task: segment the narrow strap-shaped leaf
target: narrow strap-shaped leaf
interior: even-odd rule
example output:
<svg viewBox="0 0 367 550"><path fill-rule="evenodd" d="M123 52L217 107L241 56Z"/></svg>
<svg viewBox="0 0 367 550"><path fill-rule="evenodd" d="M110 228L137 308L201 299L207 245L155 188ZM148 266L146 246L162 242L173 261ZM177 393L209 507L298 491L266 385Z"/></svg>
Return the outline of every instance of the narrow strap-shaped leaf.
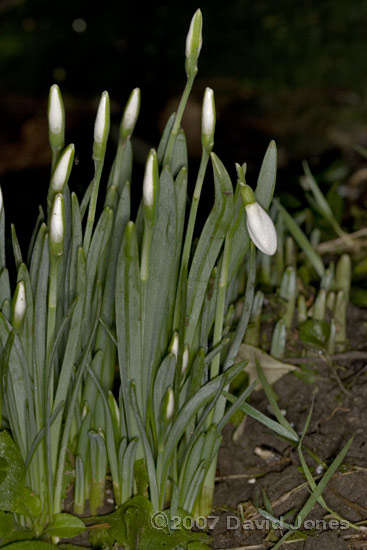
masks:
<svg viewBox="0 0 367 550"><path fill-rule="evenodd" d="M14 225L12 223L11 228L11 232L12 244L15 261L17 269L23 263L22 254Z"/></svg>
<svg viewBox="0 0 367 550"><path fill-rule="evenodd" d="M115 293L116 299L116 325L118 341L118 351L122 393L124 400L124 407L129 434L132 438L130 420L130 404L129 387L131 379L135 380L139 411L144 414L142 394L142 375L141 368L142 358L140 289L139 266L139 254L134 222L129 222L126 227L122 243L117 266L116 287Z"/></svg>
<svg viewBox="0 0 367 550"><path fill-rule="evenodd" d="M234 203L233 198L233 191L230 179L224 166L217 156L212 153L211 156L213 167L215 190L215 202L212 210L204 226L194 255L188 278L187 310L188 324L185 336L185 341L191 348L205 296L206 289L215 263L217 259L227 231L232 220Z"/></svg>
<svg viewBox="0 0 367 550"><path fill-rule="evenodd" d="M45 237L47 233L47 226L43 223L40 227L38 231L36 239L32 250L32 254L30 260L26 265L30 265L29 269L32 288L33 293L35 294L40 263L43 252L44 244Z"/></svg>
<svg viewBox="0 0 367 550"><path fill-rule="evenodd" d="M176 113L172 113L169 118L164 129L159 145L157 151L157 156L159 165L161 166L162 164L168 141L176 116Z"/></svg>
<svg viewBox="0 0 367 550"><path fill-rule="evenodd" d="M170 161L170 170L173 177L175 178L176 176L182 168L187 168L188 161L187 152L187 148L186 139L184 131L180 129L176 137L172 152L172 155Z"/></svg>
<svg viewBox="0 0 367 550"><path fill-rule="evenodd" d="M133 479L134 469L134 464L136 452L138 445L138 439L133 439L129 444L124 452L122 461L120 463L120 474L121 500L120 504L122 504L128 500L132 495L134 477Z"/></svg>
<svg viewBox="0 0 367 550"><path fill-rule="evenodd" d="M276 181L277 161L277 151L275 142L273 139L269 145L265 154L260 170L255 193L256 199L262 207L266 210L269 208L273 197Z"/></svg>
<svg viewBox="0 0 367 550"><path fill-rule="evenodd" d="M131 396L132 409L135 416L136 421L140 435L144 451L145 457L149 480L150 498L154 511L158 511L159 507L158 490L156 473L152 450L144 428L138 408L134 384L132 382L130 394Z"/></svg>
<svg viewBox="0 0 367 550"><path fill-rule="evenodd" d="M167 475L168 467L174 450L193 416L216 396L218 389L223 383L230 383L231 379L238 374L240 369L235 365L225 373L218 376L206 384L188 400L179 412L172 426L167 438L162 459L162 464L160 484L161 499L162 498Z"/></svg>
<svg viewBox="0 0 367 550"><path fill-rule="evenodd" d="M180 469L180 477L179 481L180 493L180 505L182 508L188 490L191 483L194 475L199 465L201 458L205 437L205 433L201 432L197 438L192 446L186 451L186 455L183 463Z"/></svg>
<svg viewBox="0 0 367 550"><path fill-rule="evenodd" d="M302 249L313 266L319 276L322 277L325 269L321 258L309 241L304 233L299 226L290 215L284 208L279 201L274 201L274 202L291 234L298 244Z"/></svg>
<svg viewBox="0 0 367 550"><path fill-rule="evenodd" d="M162 403L168 388L173 386L176 361L174 354L168 354L162 362L157 372L154 383L153 397L154 417L154 424L153 428L157 429L160 424L161 410ZM159 433L155 434L159 437Z"/></svg>
<svg viewBox="0 0 367 550"><path fill-rule="evenodd" d="M155 215L155 222L152 229L149 263L149 274L145 287L145 301L142 305L144 318L143 332L144 336L143 361L143 367L145 376L143 382L143 399L147 399L152 390L151 383L162 357L166 351L171 334L163 333L166 315L170 315L168 309L169 303L166 291L161 291L170 287L174 273L174 263L176 252L177 217L176 212L176 201L173 178L166 166L160 177L159 191Z"/></svg>

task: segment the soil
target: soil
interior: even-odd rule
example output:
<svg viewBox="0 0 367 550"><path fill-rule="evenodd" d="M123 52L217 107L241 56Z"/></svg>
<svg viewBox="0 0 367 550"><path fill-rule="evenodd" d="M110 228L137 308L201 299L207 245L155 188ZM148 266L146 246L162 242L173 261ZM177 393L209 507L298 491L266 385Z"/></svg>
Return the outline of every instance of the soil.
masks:
<svg viewBox="0 0 367 550"><path fill-rule="evenodd" d="M354 433L354 439L342 466L330 481L323 495L328 506L343 518L353 522L367 522L367 352L367 311L350 306L348 327L349 350L329 364L319 358L307 365L315 370L314 381L307 383L292 373L286 375L274 385L280 408L285 410L286 417L298 433L302 432L310 406L314 399L313 414L304 442L328 467ZM263 487L272 504L274 515L278 517L291 513L285 521L291 522L307 500L310 493L299 463L297 450L271 433L262 425L248 417L245 422L243 434L235 443L232 439L234 426L227 426L219 456L213 515L219 515L219 521L211 531L213 535L213 546L218 549L261 550L270 547L268 530L256 526L255 520L262 521L257 508L264 508L262 493ZM305 524L302 530L306 535L305 539L289 540L282 545L284 549L290 545L297 550L367 550L367 533L347 528L341 522L337 529L325 510L317 503L307 519L315 521L325 519L325 523L320 522L314 530L311 523ZM269 416L268 402L263 390L251 394L251 404ZM317 468L317 464L312 458L306 457L309 467ZM240 525L245 520L253 520L244 524L246 529ZM314 476L319 471L313 470Z"/></svg>

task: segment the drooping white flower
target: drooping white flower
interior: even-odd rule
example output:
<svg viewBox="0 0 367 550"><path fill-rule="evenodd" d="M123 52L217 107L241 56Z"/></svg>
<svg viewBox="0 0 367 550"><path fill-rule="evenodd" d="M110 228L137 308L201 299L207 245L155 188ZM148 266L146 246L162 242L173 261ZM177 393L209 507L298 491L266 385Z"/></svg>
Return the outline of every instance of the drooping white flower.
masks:
<svg viewBox="0 0 367 550"><path fill-rule="evenodd" d="M254 202L246 205L245 204L247 228L251 239L258 249L262 252L268 255L272 255L276 252L277 246L277 236L274 224L268 213L263 209L259 203Z"/></svg>

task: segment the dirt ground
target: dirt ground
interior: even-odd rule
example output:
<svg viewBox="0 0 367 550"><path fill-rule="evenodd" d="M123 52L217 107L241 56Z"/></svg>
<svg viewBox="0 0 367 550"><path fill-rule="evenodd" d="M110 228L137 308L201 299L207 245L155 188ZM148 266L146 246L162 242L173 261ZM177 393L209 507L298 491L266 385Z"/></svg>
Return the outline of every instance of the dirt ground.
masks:
<svg viewBox="0 0 367 550"><path fill-rule="evenodd" d="M342 466L329 483L323 495L329 508L351 522L367 521L367 311L351 307L348 313L348 351L330 364L319 358L307 365L316 371L313 382L307 383L291 373L279 380L274 387L279 399L280 408L286 411L286 417L297 432L301 434L311 403L314 398L313 414L304 444L329 466L353 433L355 437ZM232 442L233 426L227 426L219 456L213 515L218 514L221 518L212 530L214 549L263 550L270 546L268 531L254 521L263 519L257 512L257 507L264 507L261 488L264 488L273 508L276 517L285 516L287 512L294 512L285 521L292 521L307 499L310 493L301 470L297 452L293 447L272 434L264 426L247 417L243 434L237 442ZM305 524L306 539L288 540L281 548L291 547L300 550L367 550L367 534L346 527L340 522L337 529L325 511L318 503L307 518L316 521L325 518L325 522ZM263 390L251 394L251 404L263 412L269 414L268 404ZM309 467L317 468L317 462L307 457ZM246 530L242 526L243 519L252 521L245 524Z"/></svg>

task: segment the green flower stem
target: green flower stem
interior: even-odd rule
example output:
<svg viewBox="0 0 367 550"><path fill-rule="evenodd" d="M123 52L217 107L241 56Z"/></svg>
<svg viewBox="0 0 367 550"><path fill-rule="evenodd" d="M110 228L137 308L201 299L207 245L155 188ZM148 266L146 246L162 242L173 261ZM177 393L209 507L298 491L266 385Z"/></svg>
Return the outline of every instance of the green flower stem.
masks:
<svg viewBox="0 0 367 550"><path fill-rule="evenodd" d="M180 101L179 107L178 107L175 119L168 141L163 161L163 166L169 164L171 158L172 152L176 137L180 128L182 118L193 84L195 78L195 74L191 74L188 78L186 82L185 88Z"/></svg>
<svg viewBox="0 0 367 550"><path fill-rule="evenodd" d="M50 360L55 339L56 329L57 302L59 273L62 257L51 253L50 256L49 291L48 298L47 329L47 350L46 363L51 370L54 367L50 364ZM50 393L53 397L53 375L51 375Z"/></svg>

